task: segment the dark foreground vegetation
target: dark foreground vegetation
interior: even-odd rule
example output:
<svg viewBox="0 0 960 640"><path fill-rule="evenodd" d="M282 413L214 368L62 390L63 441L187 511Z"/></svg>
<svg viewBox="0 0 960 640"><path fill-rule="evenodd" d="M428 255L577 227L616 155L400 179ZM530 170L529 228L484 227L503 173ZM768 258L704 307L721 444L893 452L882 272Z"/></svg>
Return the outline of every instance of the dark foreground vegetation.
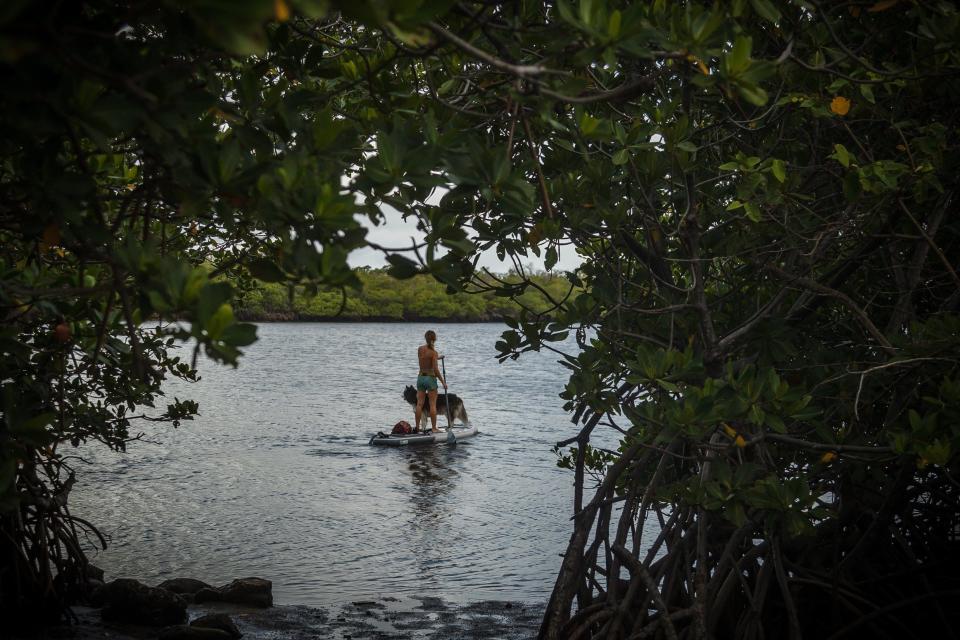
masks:
<svg viewBox="0 0 960 640"><path fill-rule="evenodd" d="M84 596L87 543L98 543L95 516L70 511L75 445L91 441L122 450L143 421L179 423L197 413L195 402L161 398L165 377L193 379L200 354L233 366L257 335L234 311L253 280L349 296L364 283L346 257L361 246L383 251L395 279L430 276L447 289L519 298L540 287L522 268L532 253L553 269L561 245L584 258L562 297L540 290L548 305L518 312L496 348L505 359L576 336L579 352L561 355L572 372L564 396L578 427L557 449L574 476L572 531L540 629L540 638L948 637L958 625L960 498L960 234L956 97L960 92L960 15L954 2L771 0L636 2L605 0L512 2L250 0L18 2L0 8L0 396L0 620L24 626L59 616ZM385 204L419 221L424 242L384 248L366 239L366 226L382 223ZM475 265L480 250L493 250L516 269L517 281L498 280ZM617 448L590 446L598 428L616 432ZM193 358L182 362L168 346L194 340Z"/></svg>
<svg viewBox="0 0 960 640"><path fill-rule="evenodd" d="M304 287L290 287L277 283L255 283L238 301L234 315L246 321L341 321L364 320L387 321L464 321L471 322L498 321L515 316L523 310L538 313L547 311L550 307L549 297L561 300L570 290L569 281L561 276L543 274L530 276L536 287L529 287L524 294L513 297L498 296L492 291L477 293L448 293L446 286L429 276L423 274L400 282L382 269L366 269L356 272L362 288L346 295L336 290L308 292ZM515 273L502 276L503 282L521 283L523 279Z"/></svg>

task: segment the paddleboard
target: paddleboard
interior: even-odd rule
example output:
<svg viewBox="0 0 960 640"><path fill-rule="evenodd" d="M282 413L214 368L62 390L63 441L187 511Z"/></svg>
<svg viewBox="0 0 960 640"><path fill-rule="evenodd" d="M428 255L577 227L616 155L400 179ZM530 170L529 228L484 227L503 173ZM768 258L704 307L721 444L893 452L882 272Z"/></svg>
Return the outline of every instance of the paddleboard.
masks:
<svg viewBox="0 0 960 640"><path fill-rule="evenodd" d="M454 444L459 441L470 438L478 434L477 427L468 426L466 427L455 427L449 430L442 430L437 433L432 432L403 435L386 434L381 432L373 436L369 441L369 445L394 446L426 445L435 444Z"/></svg>

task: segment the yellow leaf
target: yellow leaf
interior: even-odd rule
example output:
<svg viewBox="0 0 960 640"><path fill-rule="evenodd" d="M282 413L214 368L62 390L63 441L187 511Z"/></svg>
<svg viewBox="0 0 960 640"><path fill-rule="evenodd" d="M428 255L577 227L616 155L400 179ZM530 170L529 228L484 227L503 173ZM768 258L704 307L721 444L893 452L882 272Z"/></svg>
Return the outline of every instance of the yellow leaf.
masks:
<svg viewBox="0 0 960 640"><path fill-rule="evenodd" d="M736 430L729 425L724 422L723 427L724 432L731 438L735 438L737 434Z"/></svg>
<svg viewBox="0 0 960 640"><path fill-rule="evenodd" d="M882 0L876 3L866 10L869 12L879 12L884 11L898 4L899 0Z"/></svg>
<svg viewBox="0 0 960 640"><path fill-rule="evenodd" d="M833 461L836 457L836 453L831 451L823 454L824 455L820 458L821 463L828 464Z"/></svg>
<svg viewBox="0 0 960 640"><path fill-rule="evenodd" d="M697 60L697 64L699 69L703 75L709 75L709 71L707 67L701 60Z"/></svg>
<svg viewBox="0 0 960 640"><path fill-rule="evenodd" d="M851 105L851 100L841 96L835 96L830 104L830 108L833 113L843 116L849 112Z"/></svg>
<svg viewBox="0 0 960 640"><path fill-rule="evenodd" d="M286 1L287 0L274 0L274 9L275 17L278 22L285 22L289 20L291 13L290 8Z"/></svg>
<svg viewBox="0 0 960 640"><path fill-rule="evenodd" d="M742 448L746 447L746 442L744 438L740 435L737 435L735 439L735 443L737 447Z"/></svg>
<svg viewBox="0 0 960 640"><path fill-rule="evenodd" d="M923 457L919 457L917 461L917 468L919 469L923 469L930 463L927 459Z"/></svg>

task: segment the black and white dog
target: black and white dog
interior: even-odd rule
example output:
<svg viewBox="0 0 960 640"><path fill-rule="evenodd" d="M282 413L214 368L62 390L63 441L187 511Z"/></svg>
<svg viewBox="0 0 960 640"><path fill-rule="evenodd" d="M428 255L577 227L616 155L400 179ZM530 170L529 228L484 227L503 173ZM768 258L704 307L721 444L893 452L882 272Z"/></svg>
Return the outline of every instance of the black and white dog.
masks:
<svg viewBox="0 0 960 640"><path fill-rule="evenodd" d="M464 424L469 424L469 419L462 400L456 394L439 392L437 398L437 405L438 427L442 422L442 417L447 415L447 405L449 407L452 420L459 420ZM408 385L403 392L403 397L411 406L415 407L417 399L417 391L415 387ZM429 415L429 399L425 397L423 403L423 410L421 420L421 426L425 431L428 427Z"/></svg>

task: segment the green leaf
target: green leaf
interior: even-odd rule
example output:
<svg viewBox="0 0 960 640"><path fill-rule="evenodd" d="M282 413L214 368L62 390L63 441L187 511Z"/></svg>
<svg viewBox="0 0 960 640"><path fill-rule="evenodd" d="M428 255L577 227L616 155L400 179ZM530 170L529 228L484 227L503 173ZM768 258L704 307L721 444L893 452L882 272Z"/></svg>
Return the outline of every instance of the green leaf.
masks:
<svg viewBox="0 0 960 640"><path fill-rule="evenodd" d="M148 290L147 295L153 310L162 314L170 309L170 306L163 294L156 290Z"/></svg>
<svg viewBox="0 0 960 640"><path fill-rule="evenodd" d="M919 449L918 453L930 463L940 466L944 466L949 462L951 455L951 447L949 442L935 440L934 442Z"/></svg>
<svg viewBox="0 0 960 640"><path fill-rule="evenodd" d="M248 323L234 323L225 329L221 337L222 341L232 346L237 347L248 346L257 340L257 329L256 325Z"/></svg>
<svg viewBox="0 0 960 640"><path fill-rule="evenodd" d="M844 145L838 143L834 145L834 153L829 156L831 158L836 159L839 163L845 167L849 167L851 159L851 155Z"/></svg>
<svg viewBox="0 0 960 640"><path fill-rule="evenodd" d="M736 85L739 92L747 101L756 106L764 106L767 102L769 98L767 92L763 89L755 85L741 82Z"/></svg>
<svg viewBox="0 0 960 640"><path fill-rule="evenodd" d="M234 322L234 313L231 305L227 303L223 303L204 325L210 338L216 340L220 339L226 328Z"/></svg>
<svg viewBox="0 0 960 640"><path fill-rule="evenodd" d="M739 74L749 68L751 62L750 58L752 49L752 39L748 36L737 36L730 52L725 56L724 61L728 74L734 76Z"/></svg>
<svg viewBox="0 0 960 640"><path fill-rule="evenodd" d="M561 19L575 26L579 26L580 22L576 18L570 5L566 0L558 0L557 7L558 12Z"/></svg>
<svg viewBox="0 0 960 640"><path fill-rule="evenodd" d="M264 258L255 258L246 263L247 269L252 276L264 282L283 282L286 278L284 272L278 267L274 261Z"/></svg>
<svg viewBox="0 0 960 640"><path fill-rule="evenodd" d="M207 322L232 296L232 288L230 284L223 282L209 283L203 287L200 293L196 311L196 319L201 326L206 326Z"/></svg>
<svg viewBox="0 0 960 640"><path fill-rule="evenodd" d="M778 433L783 434L787 432L787 427L783 420L777 415L767 413L764 419L765 423L772 429Z"/></svg>
<svg viewBox="0 0 960 640"><path fill-rule="evenodd" d="M919 431L922 425L922 420L918 412L911 408L908 412L908 420L912 431Z"/></svg>
<svg viewBox="0 0 960 640"><path fill-rule="evenodd" d="M386 257L386 261L391 265L388 269L388 273L394 277L401 279L409 279L421 272L418 264L412 260L404 256L397 254L391 254Z"/></svg>
<svg viewBox="0 0 960 640"><path fill-rule="evenodd" d="M588 113L584 112L581 117L579 123L580 129L584 135L589 136L595 132L599 127L602 122L598 119L594 118Z"/></svg>
<svg viewBox="0 0 960 640"><path fill-rule="evenodd" d="M725 515L728 520L736 526L742 526L746 521L746 514L743 505L739 502L735 502L725 510Z"/></svg>
<svg viewBox="0 0 960 640"><path fill-rule="evenodd" d="M662 379L657 379L656 381L659 386L668 391L676 393L680 393L680 388L675 384L666 380Z"/></svg>
<svg viewBox="0 0 960 640"><path fill-rule="evenodd" d="M325 109L315 116L313 131L314 143L318 149L324 149L330 146L344 130L348 129L350 125L348 121L342 118L338 119L334 116L330 109Z"/></svg>
<svg viewBox="0 0 960 640"><path fill-rule="evenodd" d="M579 7L579 16L581 21L588 26L592 26L593 6L593 0L580 0Z"/></svg>
<svg viewBox="0 0 960 640"><path fill-rule="evenodd" d="M786 167L784 161L779 159L772 159L771 170L775 178L781 183L785 182L786 178Z"/></svg>
<svg viewBox="0 0 960 640"><path fill-rule="evenodd" d="M441 96L447 95L450 93L458 86L459 82L456 78L452 78L443 82L437 89L437 94Z"/></svg>
<svg viewBox="0 0 960 640"><path fill-rule="evenodd" d="M614 10L610 15L607 28L608 35L612 40L618 37L620 33L622 16L620 10Z"/></svg>
<svg viewBox="0 0 960 640"><path fill-rule="evenodd" d="M555 247L552 245L548 247L545 256L545 268L548 272L555 266L558 260L558 253Z"/></svg>
<svg viewBox="0 0 960 640"><path fill-rule="evenodd" d="M780 12L774 4L768 0L750 0L754 10L759 16L768 21L775 24L779 21L781 16Z"/></svg>
<svg viewBox="0 0 960 640"><path fill-rule="evenodd" d="M627 149L621 149L614 153L612 157L612 161L614 165L623 165L627 163L629 159L629 153Z"/></svg>

